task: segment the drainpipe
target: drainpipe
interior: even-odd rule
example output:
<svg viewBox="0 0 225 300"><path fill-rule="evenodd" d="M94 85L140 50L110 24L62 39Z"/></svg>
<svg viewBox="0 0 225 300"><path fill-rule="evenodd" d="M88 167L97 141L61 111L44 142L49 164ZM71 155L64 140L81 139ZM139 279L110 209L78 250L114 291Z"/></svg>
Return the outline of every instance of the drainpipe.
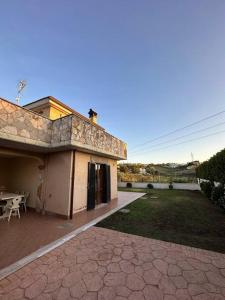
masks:
<svg viewBox="0 0 225 300"><path fill-rule="evenodd" d="M75 163L75 150L72 150L72 167L71 182L70 197L70 219L73 219L73 200L74 196L73 198L74 192L74 179Z"/></svg>

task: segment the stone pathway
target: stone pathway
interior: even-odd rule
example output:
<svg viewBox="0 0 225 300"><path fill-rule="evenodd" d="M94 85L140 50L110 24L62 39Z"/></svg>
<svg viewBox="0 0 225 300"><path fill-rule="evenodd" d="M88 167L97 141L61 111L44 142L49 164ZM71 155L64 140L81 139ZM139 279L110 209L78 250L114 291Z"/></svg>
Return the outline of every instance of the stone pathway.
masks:
<svg viewBox="0 0 225 300"><path fill-rule="evenodd" d="M225 299L225 255L217 253L164 242L126 234L102 228L92 227L66 243L6 278L0 281L0 299L9 300L17 299L58 300L71 299L94 300L156 300L160 299L169 300L195 299L193 300Z"/></svg>

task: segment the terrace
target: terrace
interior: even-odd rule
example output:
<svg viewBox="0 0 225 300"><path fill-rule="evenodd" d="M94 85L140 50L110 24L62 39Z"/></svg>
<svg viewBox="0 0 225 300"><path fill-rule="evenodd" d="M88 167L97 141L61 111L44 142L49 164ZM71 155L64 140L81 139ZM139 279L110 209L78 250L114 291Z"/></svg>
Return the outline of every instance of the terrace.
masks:
<svg viewBox="0 0 225 300"><path fill-rule="evenodd" d="M106 132L103 128L84 119L77 115L72 114L56 120L51 120L31 111L19 106L4 99L0 98L0 146L38 152L51 152L72 149L83 150L81 151L116 159L126 159L127 153L126 148L126 144L120 140Z"/></svg>

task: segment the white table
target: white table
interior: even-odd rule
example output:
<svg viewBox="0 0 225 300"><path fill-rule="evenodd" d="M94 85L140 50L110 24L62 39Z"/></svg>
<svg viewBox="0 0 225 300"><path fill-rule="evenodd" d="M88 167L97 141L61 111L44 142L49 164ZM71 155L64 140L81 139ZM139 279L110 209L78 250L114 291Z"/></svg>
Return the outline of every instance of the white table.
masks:
<svg viewBox="0 0 225 300"><path fill-rule="evenodd" d="M9 200L18 196L22 196L23 198L23 195L21 195L13 193L7 193L3 192L2 195L0 192L0 200L5 201Z"/></svg>
<svg viewBox="0 0 225 300"><path fill-rule="evenodd" d="M24 196L24 195L12 193L8 193L4 192L2 193L0 193L0 201L7 201L7 203L5 206L4 204L3 210L3 214L4 215L0 216L0 219L5 218L7 216L5 211L5 207L8 205L9 205L10 201L12 201L12 199L19 196L23 198Z"/></svg>

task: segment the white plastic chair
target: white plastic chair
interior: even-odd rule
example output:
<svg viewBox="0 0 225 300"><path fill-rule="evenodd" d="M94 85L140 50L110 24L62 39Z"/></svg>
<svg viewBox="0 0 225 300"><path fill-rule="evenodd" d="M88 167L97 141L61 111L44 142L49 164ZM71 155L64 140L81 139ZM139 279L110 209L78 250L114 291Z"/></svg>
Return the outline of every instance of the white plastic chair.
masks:
<svg viewBox="0 0 225 300"><path fill-rule="evenodd" d="M16 216L17 214L20 220L20 211L19 213L20 204L22 196L18 196L14 198L12 198L12 200L7 204L6 208L8 211L8 222L10 221L11 215L15 215Z"/></svg>
<svg viewBox="0 0 225 300"><path fill-rule="evenodd" d="M23 195L21 200L20 205L23 206L25 213L27 211L26 206L27 201L30 195L30 193L28 192L23 192L22 195Z"/></svg>

